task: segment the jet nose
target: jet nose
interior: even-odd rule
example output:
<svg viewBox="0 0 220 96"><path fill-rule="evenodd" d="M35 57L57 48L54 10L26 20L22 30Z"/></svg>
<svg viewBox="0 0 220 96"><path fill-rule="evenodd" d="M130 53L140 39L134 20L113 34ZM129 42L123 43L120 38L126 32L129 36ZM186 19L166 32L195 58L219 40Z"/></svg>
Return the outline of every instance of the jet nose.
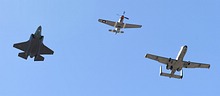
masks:
<svg viewBox="0 0 220 96"><path fill-rule="evenodd" d="M38 29L37 29L40 34L41 34L42 28L43 27L39 26Z"/></svg>
<svg viewBox="0 0 220 96"><path fill-rule="evenodd" d="M183 46L186 48L187 48L187 45Z"/></svg>
<svg viewBox="0 0 220 96"><path fill-rule="evenodd" d="M43 27L39 26L36 31L35 34L35 36L39 37L40 35L41 37L41 32L42 28Z"/></svg>
<svg viewBox="0 0 220 96"><path fill-rule="evenodd" d="M37 28L40 30L43 28L40 26Z"/></svg>

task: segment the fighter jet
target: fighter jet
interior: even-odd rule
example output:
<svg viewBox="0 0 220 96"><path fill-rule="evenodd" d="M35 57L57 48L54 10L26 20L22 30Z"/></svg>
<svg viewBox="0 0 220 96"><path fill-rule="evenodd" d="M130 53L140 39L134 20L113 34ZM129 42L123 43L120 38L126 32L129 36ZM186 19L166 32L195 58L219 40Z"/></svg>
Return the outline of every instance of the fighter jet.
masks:
<svg viewBox="0 0 220 96"><path fill-rule="evenodd" d="M30 39L28 41L14 44L13 47L14 47L23 51L25 51L20 53L19 52L18 56L24 59L27 59L29 55L31 58L35 57L34 60L35 61L44 61L44 57L40 55L45 54L53 54L54 52L46 46L43 44L43 40L44 36L41 35L42 28L43 27L39 26L34 34L31 34Z"/></svg>
<svg viewBox="0 0 220 96"><path fill-rule="evenodd" d="M187 46L185 45L186 46L182 46L181 49L178 54L176 59L168 58L160 56L158 56L150 54L146 54L145 58L149 58L150 59L155 60L161 63L166 64L166 68L167 70L171 70L171 73L170 74L166 73L163 73L162 70L162 65L160 68L160 76L165 76L170 78L174 78L181 79L183 78L183 73L182 68L210 68L210 64L199 63L187 61L183 61L183 59L187 51ZM177 75L173 74L177 71L181 71L180 74L181 75Z"/></svg>
<svg viewBox="0 0 220 96"><path fill-rule="evenodd" d="M130 24L124 23L124 19L130 20L129 19L129 18L124 16L125 14L125 13L124 11L122 16L121 14L121 16L118 21L119 22L109 21L111 20L98 19L99 22L109 25L114 27L116 29L111 30L113 29L109 29L110 32L115 32L115 34L120 33L124 33L124 31L121 31L121 28L141 28L142 26L143 25Z"/></svg>

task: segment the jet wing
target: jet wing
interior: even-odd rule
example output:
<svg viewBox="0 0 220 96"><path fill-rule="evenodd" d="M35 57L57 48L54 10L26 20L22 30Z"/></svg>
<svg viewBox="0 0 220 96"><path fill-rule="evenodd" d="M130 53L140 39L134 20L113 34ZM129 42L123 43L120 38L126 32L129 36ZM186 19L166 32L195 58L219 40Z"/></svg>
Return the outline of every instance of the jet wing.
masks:
<svg viewBox="0 0 220 96"><path fill-rule="evenodd" d="M143 25L130 24L124 24L124 27L122 28L141 28L142 26Z"/></svg>
<svg viewBox="0 0 220 96"><path fill-rule="evenodd" d="M98 21L105 24L109 25L114 27L116 23L116 22L111 21L107 20L99 19Z"/></svg>
<svg viewBox="0 0 220 96"><path fill-rule="evenodd" d="M170 62L176 62L176 60L174 59L164 57L151 54L146 54L145 58L147 58L158 61L159 62L164 64L168 64Z"/></svg>
<svg viewBox="0 0 220 96"><path fill-rule="evenodd" d="M42 45L40 49L40 54L53 54L55 52L43 44Z"/></svg>
<svg viewBox="0 0 220 96"><path fill-rule="evenodd" d="M187 61L183 61L184 63L183 67L186 68L210 68L210 64L199 63L193 62L188 61L187 63Z"/></svg>
<svg viewBox="0 0 220 96"><path fill-rule="evenodd" d="M26 50L28 46L29 41L24 42L18 43L17 43L12 46L23 51L27 51Z"/></svg>

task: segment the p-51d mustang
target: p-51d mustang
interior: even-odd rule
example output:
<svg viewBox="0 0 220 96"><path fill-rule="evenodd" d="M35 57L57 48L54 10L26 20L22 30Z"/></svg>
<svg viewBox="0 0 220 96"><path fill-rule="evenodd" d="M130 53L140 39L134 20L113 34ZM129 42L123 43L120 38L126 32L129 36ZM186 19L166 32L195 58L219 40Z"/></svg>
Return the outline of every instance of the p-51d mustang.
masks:
<svg viewBox="0 0 220 96"><path fill-rule="evenodd" d="M171 73L170 74L166 73L163 73L162 71L162 67L160 67L160 76L164 76L172 78L182 79L183 77L183 73L182 68L210 68L210 64L206 64L193 62L188 61L187 63L187 61L183 61L183 59L187 51L187 46L185 45L186 46L182 46L176 59L167 58L163 57L150 54L148 54L144 57L146 58L150 58L149 59L155 60L161 63L166 64L166 68L167 70L171 70ZM173 74L177 71L181 71L180 74L181 75L177 75Z"/></svg>
<svg viewBox="0 0 220 96"><path fill-rule="evenodd" d="M142 26L143 25L129 24L123 22L125 18L126 19L129 20L129 18L124 16L125 12L124 12L122 16L120 17L118 22L111 21L109 20L99 19L98 21L100 22L114 27L116 29L111 30L113 29L109 29L110 32L115 32L116 34L119 33L124 33L124 31L121 31L121 28L141 28Z"/></svg>

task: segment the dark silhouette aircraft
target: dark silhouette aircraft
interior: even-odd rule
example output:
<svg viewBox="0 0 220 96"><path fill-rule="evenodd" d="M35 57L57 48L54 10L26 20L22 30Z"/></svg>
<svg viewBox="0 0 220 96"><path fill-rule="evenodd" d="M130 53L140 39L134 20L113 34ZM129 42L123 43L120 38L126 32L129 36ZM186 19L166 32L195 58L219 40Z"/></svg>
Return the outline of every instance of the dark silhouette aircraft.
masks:
<svg viewBox="0 0 220 96"><path fill-rule="evenodd" d="M44 61L44 57L40 55L48 54L52 54L55 52L53 51L43 44L43 40L44 36L41 35L42 28L43 27L39 26L36 31L35 34L31 34L30 39L28 41L14 44L13 47L14 47L23 51L25 51L20 53L19 52L18 56L24 59L27 59L29 55L32 59L34 56L34 61Z"/></svg>

